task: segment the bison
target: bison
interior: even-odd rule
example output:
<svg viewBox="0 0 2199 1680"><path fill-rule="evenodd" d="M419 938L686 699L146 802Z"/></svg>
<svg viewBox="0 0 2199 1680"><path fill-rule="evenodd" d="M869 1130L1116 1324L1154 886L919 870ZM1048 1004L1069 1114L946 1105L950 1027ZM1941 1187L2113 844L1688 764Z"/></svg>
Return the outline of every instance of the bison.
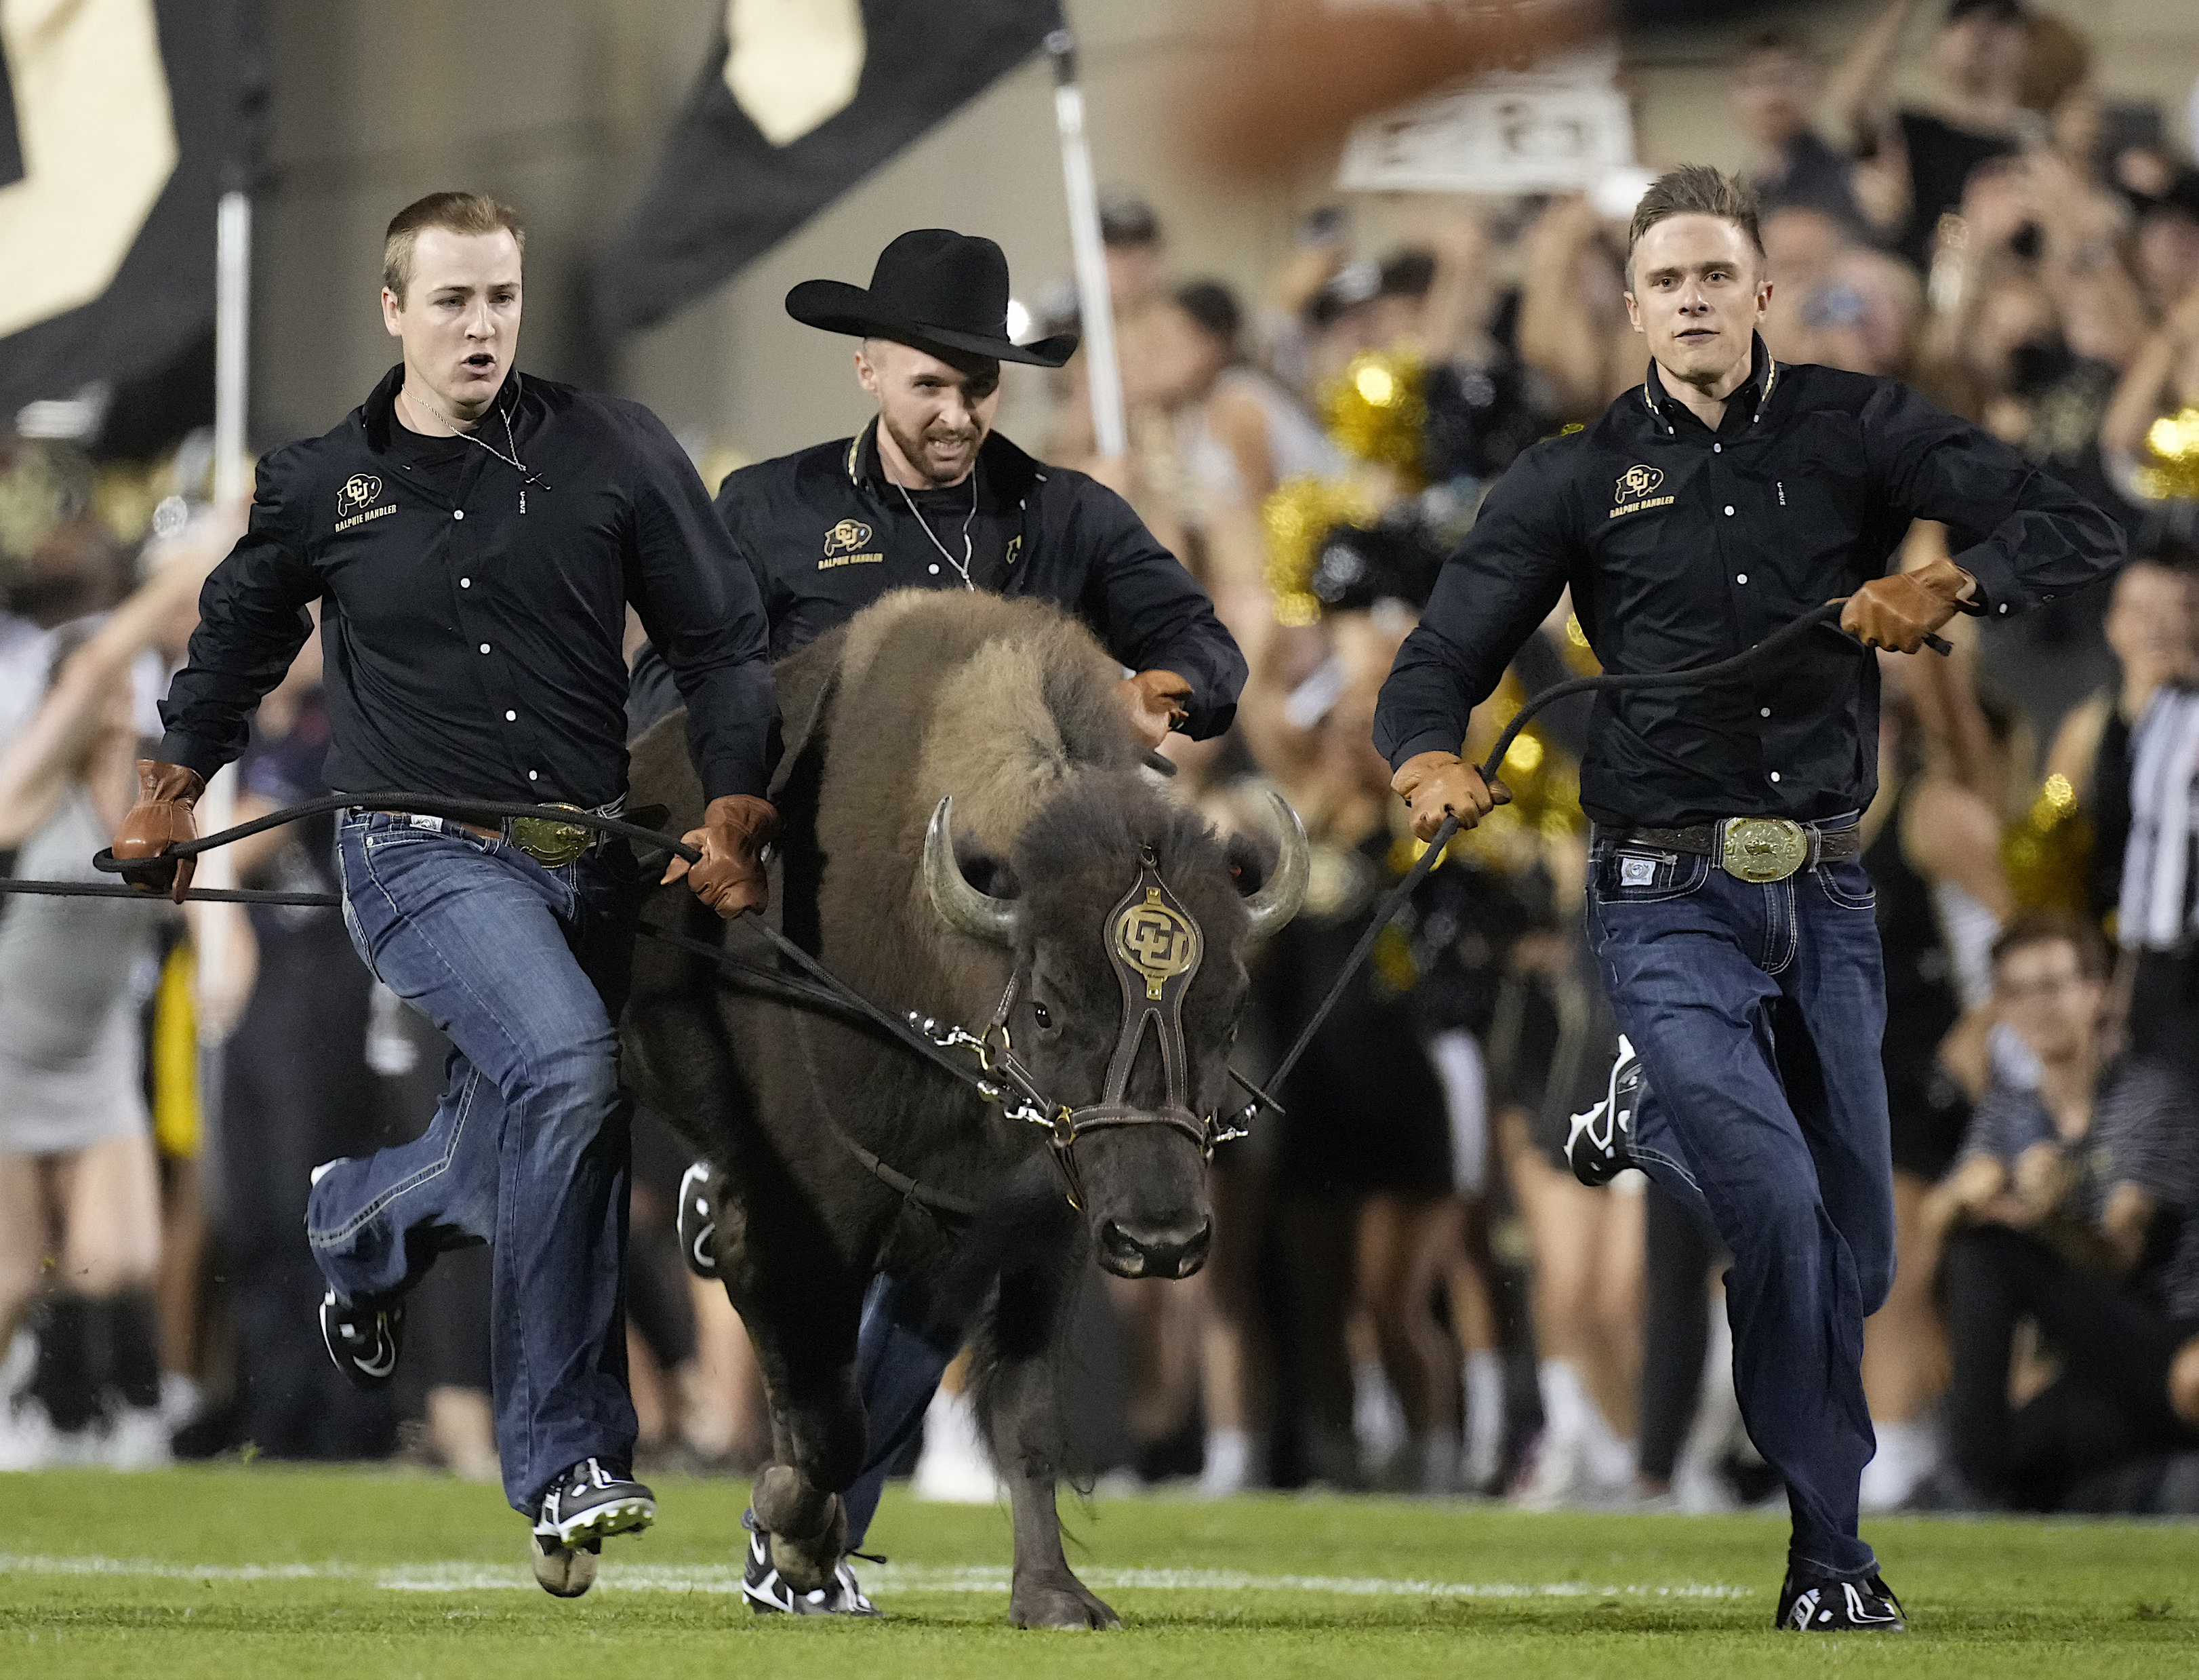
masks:
<svg viewBox="0 0 2199 1680"><path fill-rule="evenodd" d="M773 791L782 814L772 912L785 932L873 1001L977 1030L995 1018L1039 1092L1081 1112L1072 1147L860 1024L739 987L694 955L644 941L623 1031L631 1082L717 1170L716 1266L752 1337L770 1395L774 1458L756 1477L753 1503L781 1577L798 1591L825 1583L846 1545L840 1497L864 1462L866 1426L855 1375L859 1318L866 1285L881 1272L914 1284L944 1346L969 1339L977 1411L1012 1497L1015 1549L1010 1619L1018 1626L1108 1626L1117 1619L1067 1566L1054 1504L1064 1456L1054 1356L1088 1257L1124 1276L1189 1276L1204 1262L1211 1223L1200 1129L1231 1097L1227 1059L1246 995L1246 948L1286 921L1304 899L1307 848L1298 820L1279 797L1280 855L1220 836L1158 786L1115 695L1119 669L1087 629L1049 604L911 591L890 596L780 665L775 680L787 741ZM691 826L703 802L674 719L635 744L633 791ZM656 894L645 917L755 957L754 930L720 928L676 888Z"/></svg>

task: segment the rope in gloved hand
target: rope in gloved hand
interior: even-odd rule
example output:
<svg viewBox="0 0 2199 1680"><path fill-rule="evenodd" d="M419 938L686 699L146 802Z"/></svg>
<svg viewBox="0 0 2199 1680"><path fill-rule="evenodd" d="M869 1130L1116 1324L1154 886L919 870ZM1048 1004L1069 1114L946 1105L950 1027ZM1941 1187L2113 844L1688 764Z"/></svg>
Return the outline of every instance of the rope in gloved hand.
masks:
<svg viewBox="0 0 2199 1680"><path fill-rule="evenodd" d="M1671 671L1597 674L1561 681L1531 697L1509 720L1479 772L1484 785L1496 785L1502 763L1517 737L1538 712L1557 701L1581 694L1708 683L1735 674L1798 640L1821 625L1837 621L1847 602L1835 599L1809 611L1747 650L1712 664ZM1448 814L1422 854L1379 903L1323 999L1268 1078L1268 1090L1280 1090L1368 955L1382 931L1391 924L1419 884L1440 861L1461 825L1455 814ZM1273 1097L1255 1088L1254 1099L1238 1114L1236 1124L1243 1125L1262 1107L1282 1110ZM1951 652L1951 645L1936 634L1928 634L1924 643L1943 656Z"/></svg>

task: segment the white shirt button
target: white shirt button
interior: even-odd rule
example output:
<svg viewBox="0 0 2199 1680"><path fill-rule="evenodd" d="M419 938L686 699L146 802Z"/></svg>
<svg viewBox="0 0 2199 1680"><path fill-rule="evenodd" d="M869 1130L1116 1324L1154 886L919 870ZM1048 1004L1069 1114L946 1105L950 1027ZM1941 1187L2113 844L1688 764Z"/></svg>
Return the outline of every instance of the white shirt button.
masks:
<svg viewBox="0 0 2199 1680"><path fill-rule="evenodd" d="M505 721L516 721L517 715L516 710L508 709L505 715ZM1769 715L1768 712L1764 715Z"/></svg>
<svg viewBox="0 0 2199 1680"><path fill-rule="evenodd" d="M492 650L490 643L485 642L479 645L479 652L483 655L488 655Z"/></svg>
<svg viewBox="0 0 2199 1680"><path fill-rule="evenodd" d="M470 577L462 577L459 580L460 588L470 588Z"/></svg>
<svg viewBox="0 0 2199 1680"><path fill-rule="evenodd" d="M1736 584L1746 586L1748 581L1748 575L1745 573L1736 574Z"/></svg>
<svg viewBox="0 0 2199 1680"><path fill-rule="evenodd" d="M1781 773L1774 771L1770 773L1770 780L1776 784L1781 782Z"/></svg>
<svg viewBox="0 0 2199 1680"><path fill-rule="evenodd" d="M1722 453L1722 444L1714 441L1713 446L1713 452Z"/></svg>
<svg viewBox="0 0 2199 1680"><path fill-rule="evenodd" d="M1771 710L1768 707L1760 709L1759 715L1764 718L1768 719L1772 715Z"/></svg>
<svg viewBox="0 0 2199 1680"><path fill-rule="evenodd" d="M1735 510L1732 505L1726 505L1724 509L1724 512L1726 516L1734 516Z"/></svg>
<svg viewBox="0 0 2199 1680"><path fill-rule="evenodd" d="M936 562L929 565L928 569L929 574L935 575L939 574L940 567Z"/></svg>
<svg viewBox="0 0 2199 1680"><path fill-rule="evenodd" d="M452 518L462 522L465 516L463 509L453 510Z"/></svg>
<svg viewBox="0 0 2199 1680"><path fill-rule="evenodd" d="M528 779L532 782L539 779L539 772L530 769L528 773Z"/></svg>
<svg viewBox="0 0 2199 1680"><path fill-rule="evenodd" d="M2005 604L2002 604L1998 608L1998 612L2004 615L2009 610L2009 606Z"/></svg>

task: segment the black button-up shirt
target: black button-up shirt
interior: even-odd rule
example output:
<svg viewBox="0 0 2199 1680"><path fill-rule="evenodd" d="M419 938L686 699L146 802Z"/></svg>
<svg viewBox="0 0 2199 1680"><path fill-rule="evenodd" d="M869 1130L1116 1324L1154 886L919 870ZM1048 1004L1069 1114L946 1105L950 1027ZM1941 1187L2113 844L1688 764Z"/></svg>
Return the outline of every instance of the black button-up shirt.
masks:
<svg viewBox="0 0 2199 1680"><path fill-rule="evenodd" d="M759 589L767 613L773 657L791 654L895 587L960 588L964 512L974 491L971 582L977 587L1051 601L1085 621L1116 659L1133 670L1170 669L1191 684L1187 733L1201 739L1228 727L1248 669L1202 587L1117 494L1082 473L1036 462L996 432L982 446L974 485L918 494L912 507L879 468L873 423L860 435L738 470L723 481L715 504Z"/></svg>
<svg viewBox="0 0 2199 1680"><path fill-rule="evenodd" d="M1491 692L1512 655L1570 585L1578 617L1607 672L1683 670L1735 656L1799 615L1884 574L1914 517L1950 525L1956 562L1978 580L1972 611L2004 615L2081 587L2119 560L2122 540L2114 522L2007 446L1892 381L1770 359L1759 340L1751 382L1730 400L1715 433L1663 390L1655 370L1587 429L1536 445L1494 487L1469 536L1447 563L1420 623L1402 648L1378 705L1374 743L1394 767L1423 750L1459 751L1471 709ZM1580 801L1592 819L1612 825L1681 825L1740 814L1825 819L1867 806L1876 787L1878 685L1875 656L1829 624L1766 662L1709 687L1683 685L1598 695L1583 765Z"/></svg>
<svg viewBox="0 0 2199 1680"><path fill-rule="evenodd" d="M517 374L479 435L525 464L528 478L485 448L404 433L393 411L401 365L334 431L276 451L261 462L248 532L206 582L188 659L164 702L161 758L208 774L241 751L257 703L283 675L310 630L306 604L319 599L334 744L325 772L331 786L351 792L400 790L496 800L607 804L626 790L624 621L629 601L664 654L687 702L691 748L707 796L765 791L774 730L764 618L750 571L737 561L694 468L660 421L639 405Z"/></svg>

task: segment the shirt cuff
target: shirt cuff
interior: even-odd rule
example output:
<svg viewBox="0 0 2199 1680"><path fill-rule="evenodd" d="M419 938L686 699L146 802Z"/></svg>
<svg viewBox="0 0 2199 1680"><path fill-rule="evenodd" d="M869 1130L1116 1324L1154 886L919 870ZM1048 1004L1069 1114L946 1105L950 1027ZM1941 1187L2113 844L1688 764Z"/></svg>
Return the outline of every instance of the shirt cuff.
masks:
<svg viewBox="0 0 2199 1680"><path fill-rule="evenodd" d="M1414 757L1426 752L1440 752L1462 758L1462 741L1439 728L1424 731L1409 738L1396 749L1389 759L1393 773Z"/></svg>
<svg viewBox="0 0 2199 1680"><path fill-rule="evenodd" d="M208 781L230 761L230 756L217 746L188 734L172 730L164 735L154 755L158 761L182 766L199 774L202 780Z"/></svg>
<svg viewBox="0 0 2199 1680"><path fill-rule="evenodd" d="M1956 603L1958 610L1969 615L1998 618L2022 611L2032 604L2012 563L1989 543L1981 543L1952 557L1952 563L1974 580L1977 586L1969 601Z"/></svg>

